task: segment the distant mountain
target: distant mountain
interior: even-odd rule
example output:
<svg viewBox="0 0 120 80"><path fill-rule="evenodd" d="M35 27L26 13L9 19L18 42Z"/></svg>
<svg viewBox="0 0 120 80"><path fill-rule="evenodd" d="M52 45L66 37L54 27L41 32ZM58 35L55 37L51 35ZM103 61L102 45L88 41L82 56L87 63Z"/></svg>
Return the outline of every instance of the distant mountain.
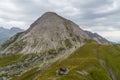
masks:
<svg viewBox="0 0 120 80"><path fill-rule="evenodd" d="M108 40L96 33L93 33L89 31L86 31L86 32L91 38L95 40L99 43L102 43L103 44L107 42L110 43Z"/></svg>
<svg viewBox="0 0 120 80"><path fill-rule="evenodd" d="M7 28L0 27L0 43L2 43L7 40L14 35L19 32L25 31L22 29L14 27L10 29L5 29Z"/></svg>

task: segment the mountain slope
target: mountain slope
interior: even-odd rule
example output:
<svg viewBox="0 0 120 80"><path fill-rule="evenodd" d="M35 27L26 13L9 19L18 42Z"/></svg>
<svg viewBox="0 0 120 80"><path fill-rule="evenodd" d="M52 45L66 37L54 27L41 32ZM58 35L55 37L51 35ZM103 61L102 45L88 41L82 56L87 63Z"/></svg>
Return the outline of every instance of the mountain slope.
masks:
<svg viewBox="0 0 120 80"><path fill-rule="evenodd" d="M59 60L47 68L46 66L44 71L42 71L36 68L38 67L32 69L28 71L22 75L18 77L13 78L12 80L118 80L120 79L119 74L120 76L120 66L119 62L120 58L120 45L103 45L99 44L95 41L91 40L92 41L87 41L87 43L86 44L75 51L67 58L62 60ZM68 69L68 70L67 74L63 75L58 75L57 71L63 67Z"/></svg>
<svg viewBox="0 0 120 80"><path fill-rule="evenodd" d="M6 29L2 27L0 27L0 43L3 43L4 42L17 33L20 32L24 31L24 30L17 28L14 27L10 29Z"/></svg>
<svg viewBox="0 0 120 80"><path fill-rule="evenodd" d="M92 32L88 33L80 28L79 27L78 25L71 21L64 18L60 16L55 13L51 12L48 12L44 14L39 18L32 24L31 25L29 29L23 32L19 33L12 37L3 44L0 47L0 79L8 79L8 80L12 79L31 80L38 75L48 68L52 64L57 61L66 59L77 49L82 46L86 44L86 41L91 40L95 40L100 44L106 44L110 43L106 40L107 41L104 41L105 39L97 35L96 37ZM21 78L17 78L18 76L22 76ZM92 34L94 35L92 36L91 36ZM98 39L99 37L101 38L99 39Z"/></svg>
<svg viewBox="0 0 120 80"><path fill-rule="evenodd" d="M58 61L52 65L45 71L40 76L37 80L68 80L120 80L120 76L119 78L120 72L120 66L119 62L120 58L120 47L116 45L101 45L97 43L94 41L90 41L82 47L81 47L78 49L66 59L62 61ZM69 70L67 74L61 76L57 74L57 69L58 71L61 67L65 67Z"/></svg>

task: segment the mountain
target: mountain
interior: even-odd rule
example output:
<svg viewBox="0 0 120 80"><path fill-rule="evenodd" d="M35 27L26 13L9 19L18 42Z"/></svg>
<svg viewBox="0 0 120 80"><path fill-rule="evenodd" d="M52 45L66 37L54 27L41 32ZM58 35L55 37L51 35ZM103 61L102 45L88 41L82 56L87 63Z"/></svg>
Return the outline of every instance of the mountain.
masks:
<svg viewBox="0 0 120 80"><path fill-rule="evenodd" d="M20 32L25 31L19 28L13 27L11 29L7 29L2 27L0 27L0 43L3 43L4 42L17 33Z"/></svg>
<svg viewBox="0 0 120 80"><path fill-rule="evenodd" d="M29 29L23 32L18 33L12 37L3 44L0 47L0 80L35 80L39 79L44 80L51 80L55 79L60 80L84 80L82 79L89 80L98 80L102 78L98 78L100 77L104 77L103 78L102 80L111 80L112 78L116 79L116 74L110 72L111 68L110 66L110 69L105 69L108 68L108 64L113 65L109 63L105 63L106 66L104 68L104 61L102 64L102 60L104 60L104 56L103 57L102 52L104 55L104 50L109 52L107 49L103 50L104 46L111 46L113 45L108 43L110 42L96 33L94 33L81 29L78 25L71 21L64 18L53 12L46 12L32 24L31 25ZM67 73L62 76L56 75L56 72L61 68L59 67L65 67L61 69L63 70L61 71L66 71L67 69ZM98 45L103 47L100 53L101 53L102 58L99 58L99 54L97 53L98 49ZM119 45L116 46L118 47L113 47L112 51L118 52L119 50ZM112 57L113 61L114 61L120 58L113 59L115 55L113 57L109 54L110 59ZM73 75L80 75L79 77L81 77L79 79L74 77ZM91 72L89 71L93 71L94 72L89 75L85 75L87 74ZM105 52L105 62L107 54ZM103 74L97 74L101 72L103 72ZM84 68L88 69L84 71ZM97 69L101 69L98 72ZM94 76L100 76L97 78ZM115 67L118 65L120 64L116 64ZM84 72L80 72L82 69L83 71ZM76 71L79 73L81 74L77 74ZM86 46L84 49L82 47ZM70 72L73 71L73 74ZM59 64L61 65L57 65L57 63ZM43 77L40 76L42 75ZM66 75L65 77L63 76ZM71 78L66 78L69 77ZM74 73L75 70L75 74Z"/></svg>
<svg viewBox="0 0 120 80"><path fill-rule="evenodd" d="M95 40L99 43L105 44L108 43L112 43L110 42L106 39L99 35L100 34L89 32L91 31L86 31L86 32L91 38Z"/></svg>
<svg viewBox="0 0 120 80"><path fill-rule="evenodd" d="M55 52L59 51L60 48L64 49L76 47L76 48L82 46L80 45L84 44L84 41L88 39L93 39L93 38L99 42L100 43L108 43L108 41L98 35L96 35L90 32L88 33L85 31L79 28L79 26L71 21L64 18L60 16L55 13L51 12L48 12L46 13L35 21L30 27L28 30L20 34L18 34L14 36L9 40L5 43L5 45L3 44L1 49L1 53L27 53L25 54L32 53L40 53L49 52L49 50L51 50Z"/></svg>

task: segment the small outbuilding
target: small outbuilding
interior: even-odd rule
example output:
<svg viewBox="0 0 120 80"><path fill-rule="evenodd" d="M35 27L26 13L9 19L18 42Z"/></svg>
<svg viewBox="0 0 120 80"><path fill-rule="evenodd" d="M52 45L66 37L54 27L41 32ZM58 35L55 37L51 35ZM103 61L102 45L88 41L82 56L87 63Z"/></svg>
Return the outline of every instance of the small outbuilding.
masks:
<svg viewBox="0 0 120 80"><path fill-rule="evenodd" d="M68 69L64 67L60 68L59 69L57 72L58 75L64 75L68 73Z"/></svg>

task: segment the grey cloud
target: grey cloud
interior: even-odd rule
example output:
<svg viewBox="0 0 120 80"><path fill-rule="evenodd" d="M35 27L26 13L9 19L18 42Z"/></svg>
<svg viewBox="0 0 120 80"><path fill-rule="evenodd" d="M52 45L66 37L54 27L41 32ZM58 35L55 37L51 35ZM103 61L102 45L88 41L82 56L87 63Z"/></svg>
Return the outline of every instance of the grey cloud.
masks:
<svg viewBox="0 0 120 80"><path fill-rule="evenodd" d="M120 30L120 22L119 24L120 18L120 7L118 4L119 0L83 0L8 0L8 2L10 2L12 6L12 10L10 7L8 10L7 6L1 6L0 4L0 26L4 26L5 23L5 26L12 26L16 24L8 24L12 21L13 22L17 21L16 25L19 24L18 27L26 28L25 29L29 27L29 25L33 22L44 13L48 11L53 11L59 14L68 19L70 19L80 25L80 27L84 28L85 29L92 29L92 31L104 32L106 29L106 31L110 31L110 29L114 28L114 30ZM7 3L7 0L1 0L2 2L6 1ZM112 10L107 10L110 9ZM2 5L4 5L3 3ZM20 24L21 22L21 26Z"/></svg>

